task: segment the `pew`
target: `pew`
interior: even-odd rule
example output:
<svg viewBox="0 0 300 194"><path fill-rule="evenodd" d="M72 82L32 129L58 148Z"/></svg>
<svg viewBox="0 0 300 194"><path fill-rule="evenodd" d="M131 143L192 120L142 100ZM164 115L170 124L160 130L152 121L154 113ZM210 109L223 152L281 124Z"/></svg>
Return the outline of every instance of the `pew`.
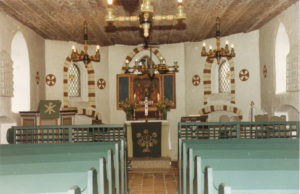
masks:
<svg viewBox="0 0 300 194"><path fill-rule="evenodd" d="M125 148L120 148L125 145L120 142L98 142L100 143L84 144L44 144L38 145L34 144L18 145L1 145L0 148L1 153L0 170L1 180L0 182L2 191L13 189L13 193L26 193L41 189L41 191L35 191L40 193L45 192L57 192L56 189L63 190L69 183L69 187L75 184L82 188L86 188L86 172L91 168L95 168L98 172L104 169L100 169L99 158L103 158L105 161L105 168L107 172L108 189L109 193L126 193L124 188L126 184L125 175L125 161L122 157L126 155L123 152ZM18 183L24 186L23 190L18 191L11 186ZM24 189L28 189L28 192L24 192Z"/></svg>
<svg viewBox="0 0 300 194"><path fill-rule="evenodd" d="M232 187L232 193L297 193L299 190L299 139L248 139L233 139L229 140L180 140L181 145L179 155L180 167L179 171L180 181L180 193L202 193L204 176L202 172L205 171L205 166L211 166L214 170L213 177L215 186L225 182ZM201 167L199 164L199 157L201 157Z"/></svg>
<svg viewBox="0 0 300 194"><path fill-rule="evenodd" d="M7 145L13 147L0 147L1 154L5 160L0 161L0 166L4 165L6 170L0 171L1 178L6 173L14 173L12 172L5 172L14 169L20 179L20 183L22 183L22 173L27 176L35 175L39 177L43 176L47 179L55 179L54 173L60 175L58 179L68 179L73 180L72 178L77 177L76 181L72 183L69 181L68 192L73 193L81 193L79 187L83 191L90 190L92 194L97 193L96 189L87 189L95 187L92 180L85 181L86 173L91 167L94 171L89 173L95 174L97 171L98 193L121 194L127 193L127 161L126 145L124 125L71 125L69 126L34 126L30 127L26 126L18 126L10 128L7 137L9 142L17 145ZM46 185L43 188L49 187L49 183L40 179L40 185ZM64 183L62 187L66 187L67 181L59 181L59 183ZM31 189L37 184L28 179L29 183L33 185ZM44 190L48 193L52 190ZM100 161L105 161L102 165Z"/></svg>

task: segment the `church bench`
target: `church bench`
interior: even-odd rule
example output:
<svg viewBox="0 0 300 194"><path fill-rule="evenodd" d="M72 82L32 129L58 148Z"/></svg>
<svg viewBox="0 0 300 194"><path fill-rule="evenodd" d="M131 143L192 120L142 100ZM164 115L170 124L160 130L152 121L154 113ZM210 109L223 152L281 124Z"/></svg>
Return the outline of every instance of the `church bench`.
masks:
<svg viewBox="0 0 300 194"><path fill-rule="evenodd" d="M202 160L203 166L207 165L211 166L217 170L215 174L217 175L219 183L221 183L221 178L227 177L224 181L228 180L230 186L234 189L239 189L242 184L234 184L236 182L228 179L230 173L230 177L247 177L247 173L253 170L259 174L258 177L264 177L264 180L271 180L277 174L278 175L282 174L278 180L281 186L282 191L290 187L291 188L296 189L297 185L289 184L287 177L294 178L294 180L299 180L299 175L297 176L299 169L299 140L295 139L278 139L256 140L239 140L234 140L180 140L182 143L179 154L180 167L179 171L180 179L180 189L184 194L187 189L187 184L189 181L194 179L195 159L196 155L201 156ZM265 187L271 187L274 181L265 182ZM251 186L256 186L257 188L263 188L259 185L251 184ZM189 185L189 190L193 189L193 185ZM265 173L265 176L262 176L258 173ZM189 168L189 173L187 173L187 168ZM286 188L282 185L290 186Z"/></svg>
<svg viewBox="0 0 300 194"><path fill-rule="evenodd" d="M114 141L118 141L124 139L126 130L124 125L110 124L102 124L100 125L74 125L52 126L14 126L9 129L7 133L7 141L12 144L38 143L40 144L45 143L71 143L93 142Z"/></svg>
<svg viewBox="0 0 300 194"><path fill-rule="evenodd" d="M268 138L300 138L299 128L300 124L298 121L275 121L273 122L178 122L178 134L179 138L184 139L221 139L234 138L245 139Z"/></svg>
<svg viewBox="0 0 300 194"><path fill-rule="evenodd" d="M100 155L104 153L109 149L112 149L114 154L114 165L111 166L116 169L114 176L115 176L116 190L117 188L118 193L124 193L126 185L126 174L125 172L126 168L124 142L123 139L120 143L110 142L89 143L71 144L40 144L38 145L34 144L10 145L0 146L1 155L5 158L1 162L3 166L9 167L10 162L13 163L9 169L14 168L20 174L23 167L23 173L28 173L31 171L36 171L40 170L40 174L47 173L47 170L52 165L52 173L56 173L63 172L67 173L72 172L83 172L87 170L91 167L97 168L100 165L97 165ZM30 160L34 160L35 164L29 164ZM26 169L29 169L29 172L26 172ZM27 167L33 167L31 168L26 168Z"/></svg>

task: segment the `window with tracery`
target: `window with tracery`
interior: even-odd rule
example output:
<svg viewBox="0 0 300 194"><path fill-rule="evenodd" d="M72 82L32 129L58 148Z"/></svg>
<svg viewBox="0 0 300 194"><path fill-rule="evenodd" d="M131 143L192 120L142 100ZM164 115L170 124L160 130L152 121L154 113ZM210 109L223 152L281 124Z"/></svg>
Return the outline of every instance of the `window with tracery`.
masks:
<svg viewBox="0 0 300 194"><path fill-rule="evenodd" d="M231 84L230 86L231 76L230 67L228 63L226 62L225 62L221 64L219 68L219 93L226 93L230 92Z"/></svg>
<svg viewBox="0 0 300 194"><path fill-rule="evenodd" d="M69 68L68 75L69 92L69 96L72 97L80 97L80 71L76 64L71 64Z"/></svg>

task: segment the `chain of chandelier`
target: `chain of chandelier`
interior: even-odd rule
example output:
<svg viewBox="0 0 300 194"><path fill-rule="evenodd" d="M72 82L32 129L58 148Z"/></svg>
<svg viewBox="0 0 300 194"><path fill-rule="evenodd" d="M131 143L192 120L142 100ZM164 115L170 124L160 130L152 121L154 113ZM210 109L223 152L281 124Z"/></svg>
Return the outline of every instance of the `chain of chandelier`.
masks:
<svg viewBox="0 0 300 194"><path fill-rule="evenodd" d="M143 0L140 8L140 12L138 16L115 16L113 9L113 0L107 0L108 5L107 9L106 22L111 23L116 22L129 22L127 21L135 22L139 21L141 30L143 31L143 36L146 40L150 36L150 32L152 25L152 21L169 20L184 20L186 16L183 5L183 0L177 0L178 3L177 8L177 13L174 15L153 15L154 10L152 4L152 0ZM160 59L160 64L155 65L152 60L146 60L146 64L141 64L137 61L135 61L135 65L132 67L129 66L129 61L126 61L122 69L126 73L132 73L140 75L143 74L150 74L151 77L156 74L161 73L174 72L178 72L178 63L174 61L174 65L172 66L167 65L165 60ZM216 49L213 49L211 45L208 51L206 51L206 45L204 42L202 47L201 56L206 58L206 60L211 63L216 59L219 65L222 57L226 57L228 60L235 57L234 45L232 44L230 50L228 41L227 40L224 48L221 47L221 43L220 39L221 35L220 28L220 19L221 18L217 17L216 22ZM84 25L84 51L78 51L73 45L72 49L71 60L75 62L81 61L85 64L86 68L91 61L96 62L100 62L100 48L97 44L95 55L91 56L88 55L88 32L87 23L85 20Z"/></svg>

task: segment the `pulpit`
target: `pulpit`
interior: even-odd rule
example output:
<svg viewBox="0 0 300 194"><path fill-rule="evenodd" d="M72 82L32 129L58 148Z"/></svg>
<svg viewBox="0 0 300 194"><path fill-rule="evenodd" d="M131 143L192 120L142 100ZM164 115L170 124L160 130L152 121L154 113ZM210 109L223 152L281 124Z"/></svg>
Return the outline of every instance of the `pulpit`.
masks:
<svg viewBox="0 0 300 194"><path fill-rule="evenodd" d="M144 157L142 156L152 157L151 152L155 152L153 157L170 157L169 142L169 125L168 121L164 120L151 120L145 121L142 120L138 121L125 121L127 128L127 134L128 156L129 158L136 157ZM161 126L158 132L150 128L154 126L159 123ZM156 150L158 146L160 150ZM139 148L142 150L135 150ZM135 124L139 124L134 127ZM149 125L146 124L149 123Z"/></svg>
<svg viewBox="0 0 300 194"><path fill-rule="evenodd" d="M41 118L40 116L40 112L38 111L22 111L20 112L21 122L21 126L30 126L49 125L73 125L75 117L75 114L78 112L74 110L61 110L60 112L60 116L57 118Z"/></svg>

